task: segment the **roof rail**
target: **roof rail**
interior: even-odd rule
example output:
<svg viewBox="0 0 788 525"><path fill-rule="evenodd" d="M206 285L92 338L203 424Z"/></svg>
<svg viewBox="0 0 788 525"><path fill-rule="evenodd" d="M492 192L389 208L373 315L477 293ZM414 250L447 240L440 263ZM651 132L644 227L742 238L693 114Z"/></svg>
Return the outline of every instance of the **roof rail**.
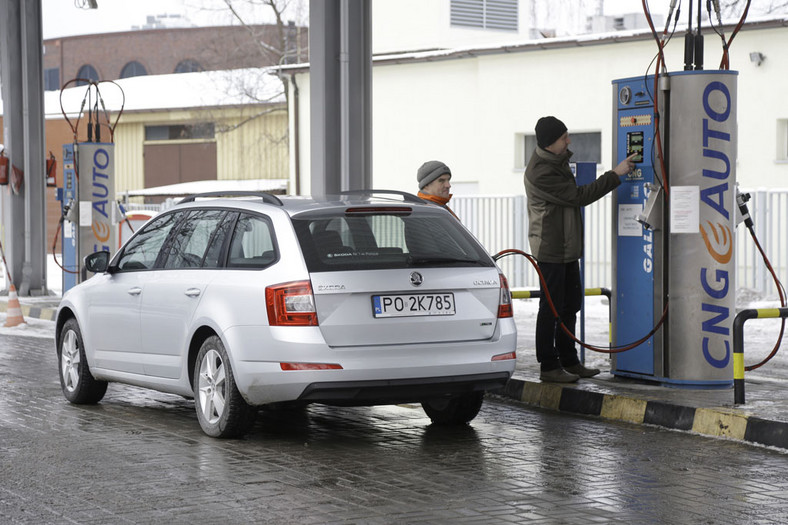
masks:
<svg viewBox="0 0 788 525"><path fill-rule="evenodd" d="M405 202L424 203L424 201L415 195L407 192L395 190L358 189L360 190L350 190L340 191L337 195L363 195L384 194L401 196Z"/></svg>
<svg viewBox="0 0 788 525"><path fill-rule="evenodd" d="M264 203L272 204L282 206L283 204L279 198L272 194L266 192L254 191L228 190L224 191L217 191L200 193L186 197L179 202L178 204L192 202L198 198L215 197L228 197L251 196L261 197Z"/></svg>

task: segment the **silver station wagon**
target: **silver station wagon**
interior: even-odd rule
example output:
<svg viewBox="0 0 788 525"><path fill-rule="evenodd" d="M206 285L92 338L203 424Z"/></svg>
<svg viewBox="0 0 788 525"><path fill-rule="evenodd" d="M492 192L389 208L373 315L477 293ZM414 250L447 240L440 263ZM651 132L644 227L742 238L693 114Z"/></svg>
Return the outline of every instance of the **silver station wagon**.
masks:
<svg viewBox="0 0 788 525"><path fill-rule="evenodd" d="M445 210L401 191L351 191L325 198L278 197L263 193L231 192L195 195L150 220L112 257L105 251L86 256L86 267L94 276L64 293L57 315L56 345L62 391L72 404L95 404L103 398L109 382L127 383L193 398L199 423L206 434L216 437L238 437L250 429L258 406L291 402L357 406L419 402L434 424L466 424L478 414L485 391L502 388L515 369L516 331L507 281L490 256L464 226Z"/></svg>

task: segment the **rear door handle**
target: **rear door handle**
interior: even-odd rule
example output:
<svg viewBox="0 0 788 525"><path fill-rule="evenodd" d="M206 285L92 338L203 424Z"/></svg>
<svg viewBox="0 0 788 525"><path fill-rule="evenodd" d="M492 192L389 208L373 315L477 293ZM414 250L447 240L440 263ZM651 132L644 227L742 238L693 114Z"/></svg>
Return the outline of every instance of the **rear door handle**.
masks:
<svg viewBox="0 0 788 525"><path fill-rule="evenodd" d="M190 288L185 291L185 295L189 297L196 297L200 295L201 291L199 288Z"/></svg>
<svg viewBox="0 0 788 525"><path fill-rule="evenodd" d="M136 296L140 294L142 290L142 288L138 287L132 287L134 288L130 288L127 292L129 295Z"/></svg>

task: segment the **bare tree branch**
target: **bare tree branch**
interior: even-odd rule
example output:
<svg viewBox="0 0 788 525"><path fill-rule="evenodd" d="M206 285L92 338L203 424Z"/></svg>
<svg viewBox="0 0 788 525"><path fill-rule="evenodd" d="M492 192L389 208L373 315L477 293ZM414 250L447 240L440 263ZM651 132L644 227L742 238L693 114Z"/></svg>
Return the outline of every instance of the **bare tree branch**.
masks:
<svg viewBox="0 0 788 525"><path fill-rule="evenodd" d="M779 14L788 12L788 0L756 0L751 2L749 15L758 15ZM720 8L724 17L740 17L745 7L748 0L722 0L720 3Z"/></svg>
<svg viewBox="0 0 788 525"><path fill-rule="evenodd" d="M280 107L276 108L270 108L262 110L242 120L231 125L218 125L215 130L220 133L226 133L234 131L251 122L257 119L270 114L286 112L285 108ZM275 142L281 142L281 138L275 140ZM270 136L270 133L265 135ZM285 139L287 138L285 133Z"/></svg>

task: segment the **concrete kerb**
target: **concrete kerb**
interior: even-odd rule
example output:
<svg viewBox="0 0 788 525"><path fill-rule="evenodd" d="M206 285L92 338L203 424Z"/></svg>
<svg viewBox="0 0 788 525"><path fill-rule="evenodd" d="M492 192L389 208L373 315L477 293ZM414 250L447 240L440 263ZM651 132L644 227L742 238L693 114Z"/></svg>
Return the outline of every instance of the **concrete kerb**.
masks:
<svg viewBox="0 0 788 525"><path fill-rule="evenodd" d="M57 307L50 304L27 304L20 299L20 307L24 318L33 318L45 320L54 321L57 309ZM6 313L8 309L8 296L4 296L0 298L0 312Z"/></svg>
<svg viewBox="0 0 788 525"><path fill-rule="evenodd" d="M585 415L638 424L648 424L676 430L689 431L708 436L734 439L788 450L788 422L772 421L753 416L741 409L721 407L704 408L681 405L669 402L645 399L624 395L587 390L577 385L566 385L528 381L514 377L497 395L528 405L561 412Z"/></svg>

